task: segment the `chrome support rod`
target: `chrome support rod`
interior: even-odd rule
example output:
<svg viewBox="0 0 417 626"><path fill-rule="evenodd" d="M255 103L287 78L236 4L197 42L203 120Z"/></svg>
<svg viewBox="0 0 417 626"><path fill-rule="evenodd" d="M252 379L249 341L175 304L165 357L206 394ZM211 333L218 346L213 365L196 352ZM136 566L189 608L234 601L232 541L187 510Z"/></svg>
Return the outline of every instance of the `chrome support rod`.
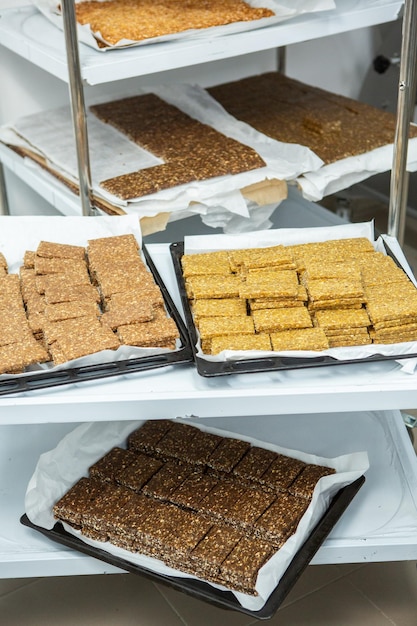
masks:
<svg viewBox="0 0 417 626"><path fill-rule="evenodd" d="M388 220L388 234L397 238L401 246L404 242L405 222L405 213L407 204L408 186L408 173L406 168L408 148L409 126L413 118L416 90L417 42L417 0L405 0L402 30L402 43L397 110L397 123L394 142L394 152L391 176L390 197Z"/></svg>
<svg viewBox="0 0 417 626"><path fill-rule="evenodd" d="M73 125L76 146L79 178L79 191L83 216L89 216L94 213L92 200L91 177L86 114L80 64L74 0L61 0L69 79L69 86Z"/></svg>
<svg viewBox="0 0 417 626"><path fill-rule="evenodd" d="M5 180L4 169L2 164L0 161L0 215L10 215L9 207L6 189L6 184Z"/></svg>

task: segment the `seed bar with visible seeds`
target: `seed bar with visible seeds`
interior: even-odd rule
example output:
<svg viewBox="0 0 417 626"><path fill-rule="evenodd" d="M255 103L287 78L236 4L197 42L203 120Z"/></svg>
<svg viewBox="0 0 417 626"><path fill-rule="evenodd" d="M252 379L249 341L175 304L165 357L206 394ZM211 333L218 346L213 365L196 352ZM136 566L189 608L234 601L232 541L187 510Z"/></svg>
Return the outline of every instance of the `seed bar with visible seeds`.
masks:
<svg viewBox="0 0 417 626"><path fill-rule="evenodd" d="M310 504L307 498L299 498L287 492L281 492L277 497L273 504L262 514L254 524L254 532L257 537L270 542L278 547L283 545L290 535L294 533L299 522Z"/></svg>
<svg viewBox="0 0 417 626"><path fill-rule="evenodd" d="M79 246L46 241L40 241L36 249L36 254L38 257L83 260L85 259L85 249L83 246Z"/></svg>
<svg viewBox="0 0 417 626"><path fill-rule="evenodd" d="M238 298L218 298L214 299L200 299L192 302L192 311L195 322L198 322L199 319L203 317L239 317L247 314L245 301Z"/></svg>
<svg viewBox="0 0 417 626"><path fill-rule="evenodd" d="M236 275L212 275L208 276L194 276L187 279L186 284L186 288L190 298L198 299L225 298L235 298L239 297L239 290L242 280L240 276Z"/></svg>
<svg viewBox="0 0 417 626"><path fill-rule="evenodd" d="M89 507L94 500L103 489L103 483L86 477L81 477L53 506L53 513L55 518L69 523L75 528L81 528L82 516L87 507Z"/></svg>
<svg viewBox="0 0 417 626"><path fill-rule="evenodd" d="M288 488L306 465L303 461L290 457L281 454L277 454L276 458L261 477L259 478L259 482L266 488L276 493L287 490Z"/></svg>
<svg viewBox="0 0 417 626"><path fill-rule="evenodd" d="M214 524L208 532L190 553L189 560L190 566L196 575L209 580L214 577L218 578L220 570L220 566L242 537L242 533L235 528Z"/></svg>
<svg viewBox="0 0 417 626"><path fill-rule="evenodd" d="M317 351L326 350L329 346L329 341L324 331L320 328L311 328L292 330L286 330L275 333L271 332L270 337L273 350L277 351L294 350L310 350Z"/></svg>
<svg viewBox="0 0 417 626"><path fill-rule="evenodd" d="M367 311L363 308L361 309L356 309L352 310L344 309L338 309L330 311L316 311L314 316L316 322L319 327L324 329L353 328L361 327L365 328L370 325L370 320Z"/></svg>
<svg viewBox="0 0 417 626"><path fill-rule="evenodd" d="M150 347L160 345L163 341L164 343L174 341L179 337L179 331L173 319L166 316L165 312L158 309L155 313L154 319L148 322L130 324L119 326L117 330L117 336L122 344L135 346Z"/></svg>
<svg viewBox="0 0 417 626"><path fill-rule="evenodd" d="M136 458L136 454L133 452L119 447L115 447L88 468L90 477L103 481L111 482L115 482L118 475L132 463Z"/></svg>
<svg viewBox="0 0 417 626"><path fill-rule="evenodd" d="M254 323L251 316L242 316L240 317L227 318L223 317L211 317L201 318L199 322L199 331L202 339L212 339L213 337L225 335L231 336L235 335L250 334L254 334Z"/></svg>
<svg viewBox="0 0 417 626"><path fill-rule="evenodd" d="M168 500L170 496L195 470L192 466L186 464L182 464L175 461L166 461L163 465L143 487L142 491L144 494L160 500Z"/></svg>
<svg viewBox="0 0 417 626"><path fill-rule="evenodd" d="M233 475L246 484L258 481L275 459L277 455L276 452L256 446L251 446L235 467L233 469Z"/></svg>
<svg viewBox="0 0 417 626"><path fill-rule="evenodd" d="M172 420L162 419L150 419L145 422L137 429L130 434L128 438L128 448L134 450L132 451L151 453L155 451L155 446L169 430L174 423Z"/></svg>
<svg viewBox="0 0 417 626"><path fill-rule="evenodd" d="M308 464L303 469L294 481L289 487L289 492L293 495L297 497L309 499L311 498L315 487L320 478L334 474L335 469L318 465Z"/></svg>
<svg viewBox="0 0 417 626"><path fill-rule="evenodd" d="M160 440L154 445L154 451L156 455L167 460L171 458L176 458L183 461L186 458L187 448L200 431L191 425L180 422L174 421L170 427Z"/></svg>
<svg viewBox="0 0 417 626"><path fill-rule="evenodd" d="M269 334L267 333L260 333L258 334L248 334L230 335L215 337L211 338L210 349L210 353L214 355L219 353L224 350L256 350L267 351L272 349Z"/></svg>
<svg viewBox="0 0 417 626"><path fill-rule="evenodd" d="M170 494L169 497L170 502L189 509L198 510L199 504L219 482L218 478L214 476L195 472L185 479L185 481Z"/></svg>
<svg viewBox="0 0 417 626"><path fill-rule="evenodd" d="M207 463L209 467L218 472L231 472L244 455L250 448L250 443L235 438L225 437L219 444L208 458Z"/></svg>
<svg viewBox="0 0 417 626"><path fill-rule="evenodd" d="M136 323L151 321L154 317L154 308L151 302L142 302L140 303L129 304L112 308L112 310L106 312L101 315L101 322L107 325L114 331L120 326Z"/></svg>
<svg viewBox="0 0 417 626"><path fill-rule="evenodd" d="M311 318L306 307L294 307L290 309L270 309L253 311L252 315L254 322L256 332L269 332L292 329L303 328L308 328L313 326Z"/></svg>
<svg viewBox="0 0 417 626"><path fill-rule="evenodd" d="M260 569L275 551L270 543L257 539L242 537L228 556L223 562L220 567L220 571L219 580L225 582L226 586L231 587L236 590L249 595L257 595L256 588L256 582L258 575Z"/></svg>
<svg viewBox="0 0 417 626"><path fill-rule="evenodd" d="M211 490L200 502L198 506L198 511L205 516L211 519L225 520L230 508L245 492L245 486L221 481L211 489Z"/></svg>
<svg viewBox="0 0 417 626"><path fill-rule="evenodd" d="M125 468L116 472L114 477L117 482L121 485L136 492L138 492L152 477L163 465L163 462L141 453L135 453L136 458Z"/></svg>
<svg viewBox="0 0 417 626"><path fill-rule="evenodd" d="M231 270L228 253L227 251L218 251L216 252L189 254L184 254L181 258L181 265L184 278L197 275L220 274L226 275L231 273Z"/></svg>

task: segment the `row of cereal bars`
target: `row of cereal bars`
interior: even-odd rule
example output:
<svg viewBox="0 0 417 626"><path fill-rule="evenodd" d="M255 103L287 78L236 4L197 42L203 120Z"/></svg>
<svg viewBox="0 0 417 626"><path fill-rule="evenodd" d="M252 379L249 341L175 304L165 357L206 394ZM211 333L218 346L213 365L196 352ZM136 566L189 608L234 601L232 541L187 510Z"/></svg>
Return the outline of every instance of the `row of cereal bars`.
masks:
<svg viewBox="0 0 417 626"><path fill-rule="evenodd" d="M0 281L0 314L3 318L2 331L0 338L0 373L20 373L28 366L38 363L51 362L55 365L103 350L115 350L122 344L135 346L175 348L178 331L175 323L166 313L161 292L141 258L138 245L133 235L121 235L90 240L87 247L41 241L36 250L26 252L18 274L9 274L6 259L2 262L3 275Z"/></svg>
<svg viewBox="0 0 417 626"><path fill-rule="evenodd" d="M319 351L334 347L364 345L373 343L388 344L417 340L417 289L405 273L391 258L376 250L369 239L361 237L285 246L281 245L260 248L229 250L183 255L182 267L186 290L195 323L200 335L202 352L209 354L217 354L224 350L308 350Z"/></svg>

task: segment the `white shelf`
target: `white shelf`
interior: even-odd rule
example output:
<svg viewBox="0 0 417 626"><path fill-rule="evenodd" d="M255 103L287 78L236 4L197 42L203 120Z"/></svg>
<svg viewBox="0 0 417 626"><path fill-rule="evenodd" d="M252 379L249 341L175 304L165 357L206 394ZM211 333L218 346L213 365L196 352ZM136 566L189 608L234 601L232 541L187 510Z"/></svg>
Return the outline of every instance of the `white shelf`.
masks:
<svg viewBox="0 0 417 626"><path fill-rule="evenodd" d="M337 0L337 9L316 13L303 15L276 25L240 33L208 38L190 38L173 42L153 44L128 49L99 52L83 44L80 45L81 74L87 84L95 85L142 75L155 74L159 72L233 57L333 35L347 31L393 21L398 17L404 2L391 0ZM41 68L68 83L67 65L63 33L32 6L0 10L0 43Z"/></svg>
<svg viewBox="0 0 417 626"><path fill-rule="evenodd" d="M250 374L240 374L210 378L202 378L191 363L85 383L66 385L48 390L32 391L0 398L0 425L93 421L144 419L183 416L211 417L215 416L241 416L291 414L305 413L307 407L310 413L402 409L417 407L417 373L406 373L395 360L351 365L340 365ZM176 304L180 307L178 291L175 287L175 277L168 244L152 244L147 247Z"/></svg>
<svg viewBox="0 0 417 626"><path fill-rule="evenodd" d="M335 456L356 451L368 450L370 465L364 484L315 557L313 563L332 563L411 559L417 559L417 503L414 498L417 491L417 460L399 412L326 413L318 415L291 415L255 417L251 419L240 417L213 418L209 420L211 426L254 437L262 440L324 456ZM108 573L120 571L113 567L65 548L18 523L24 511L24 497L27 485L41 453L52 448L76 424L60 424L3 427L0 443L2 469L0 476L0 578ZM100 408L93 407L91 417L100 418Z"/></svg>

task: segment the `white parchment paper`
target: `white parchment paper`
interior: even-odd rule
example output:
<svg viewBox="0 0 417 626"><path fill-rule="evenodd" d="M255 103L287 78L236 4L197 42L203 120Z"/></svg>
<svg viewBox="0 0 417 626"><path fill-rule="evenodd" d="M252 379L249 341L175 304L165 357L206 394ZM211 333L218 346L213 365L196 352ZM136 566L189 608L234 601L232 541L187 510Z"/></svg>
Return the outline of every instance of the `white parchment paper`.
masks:
<svg viewBox="0 0 417 626"><path fill-rule="evenodd" d="M53 504L82 476L87 476L89 467L114 446L125 447L127 436L144 422L125 422L85 423L77 427L62 439L55 449L41 455L33 475L28 485L25 501L25 511L32 523L50 530L55 522L52 511ZM367 453L361 451L333 458L325 458L265 443L239 434L239 438L251 443L307 462L334 468L337 473L323 478L318 482L310 505L300 522L294 535L290 537L284 545L260 570L256 586L259 595L255 597L240 593L234 594L241 605L251 610L260 610L278 583L296 553L310 534L312 530L327 509L332 498L341 488L353 482L367 471L369 464ZM108 542L103 543L85 538L77 531L65 524L65 528L80 539L93 546L107 551L134 564L150 569L161 574L190 578L190 574L184 574L166 566L159 560L135 554L112 545ZM198 422L198 428L226 436L235 437L234 433L205 427L203 423Z"/></svg>
<svg viewBox="0 0 417 626"><path fill-rule="evenodd" d="M253 233L188 236L184 238L184 253L189 254L226 249L251 248L271 246L279 244L289 245L301 243L316 242L353 237L365 237L372 242L376 250L386 254L385 240L394 254L413 283L417 286L417 282L397 240L392 237L382 236L375 241L373 221L368 222L325 227L282 229L259 231ZM203 353L199 343L197 356L208 361L221 362L225 360L244 360L250 358L273 356L280 356L314 358L318 356L327 355L341 361L345 360L362 359L375 355L380 355L404 357L417 354L417 342L406 342L395 344L371 344L363 346L352 346L333 348L321 351L284 351L280 352L256 351L236 351L226 350L216 355L208 355ZM411 359L407 362L402 364L405 372L413 373L416 365L416 360Z"/></svg>
<svg viewBox="0 0 417 626"><path fill-rule="evenodd" d="M190 29L183 32L151 38L140 42L123 39L116 44L103 48L99 47L98 40L106 43L100 32L92 32L90 25L78 25L78 37L80 41L100 52L113 49L136 46L140 46L167 41L173 41L190 37L195 38L214 37L256 29L275 24L303 14L334 9L336 5L333 0L246 0L247 4L258 8L262 7L271 9L275 15L273 16L247 22L237 22L220 26L202 29ZM63 21L58 6L58 0L32 0L34 5L58 28L63 29ZM84 0L74 0L79 3Z"/></svg>

